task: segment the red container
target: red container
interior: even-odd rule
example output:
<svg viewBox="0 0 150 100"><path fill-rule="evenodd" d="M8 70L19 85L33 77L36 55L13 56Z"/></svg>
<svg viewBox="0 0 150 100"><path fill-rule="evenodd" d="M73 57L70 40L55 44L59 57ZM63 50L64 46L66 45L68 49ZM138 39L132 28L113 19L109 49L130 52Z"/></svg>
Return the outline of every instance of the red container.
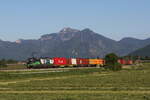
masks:
<svg viewBox="0 0 150 100"><path fill-rule="evenodd" d="M55 57L54 59L53 57L54 63L54 65L67 65L67 59L65 58L61 58Z"/></svg>
<svg viewBox="0 0 150 100"><path fill-rule="evenodd" d="M89 59L77 58L77 65L88 65L89 63Z"/></svg>
<svg viewBox="0 0 150 100"><path fill-rule="evenodd" d="M120 59L119 58L118 63L122 64L126 64L127 63L126 60L122 59Z"/></svg>
<svg viewBox="0 0 150 100"><path fill-rule="evenodd" d="M67 63L68 65L72 65L72 59L70 57L68 60L67 58Z"/></svg>

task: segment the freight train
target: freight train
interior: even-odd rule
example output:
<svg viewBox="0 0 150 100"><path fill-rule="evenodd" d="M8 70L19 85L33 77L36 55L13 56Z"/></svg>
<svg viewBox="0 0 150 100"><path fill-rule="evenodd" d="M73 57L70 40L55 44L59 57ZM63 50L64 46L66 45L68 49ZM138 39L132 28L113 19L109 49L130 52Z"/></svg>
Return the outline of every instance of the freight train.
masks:
<svg viewBox="0 0 150 100"><path fill-rule="evenodd" d="M94 59L78 58L67 58L59 57L56 57L52 58L38 58L40 59L34 58L29 58L27 61L27 68L51 68L66 67L87 67L91 66L89 67L104 66L105 64L105 60L101 59Z"/></svg>
<svg viewBox="0 0 150 100"><path fill-rule="evenodd" d="M65 58L61 57L47 58L36 58L32 57L34 58L29 58L27 61L27 68L53 68L68 67L97 67L95 66L100 67L105 65L105 60L103 59L94 59L78 58ZM120 59L119 58L118 63L125 65L129 65L133 64L133 61L131 60Z"/></svg>

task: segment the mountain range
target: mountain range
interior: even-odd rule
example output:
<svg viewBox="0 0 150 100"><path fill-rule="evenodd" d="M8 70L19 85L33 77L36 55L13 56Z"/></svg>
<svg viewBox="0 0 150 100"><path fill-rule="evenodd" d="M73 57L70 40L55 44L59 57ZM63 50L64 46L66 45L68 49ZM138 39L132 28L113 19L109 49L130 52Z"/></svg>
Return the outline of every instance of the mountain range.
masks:
<svg viewBox="0 0 150 100"><path fill-rule="evenodd" d="M150 58L150 45L147 45L147 46L139 49L129 54L129 55L134 56L143 56L144 57L149 56Z"/></svg>
<svg viewBox="0 0 150 100"><path fill-rule="evenodd" d="M132 38L123 38L122 40L118 41L113 40L97 33L88 28L81 30L74 29L67 27L68 28L63 28L63 29L56 33L54 33L43 35L39 39L27 40L20 39L15 42L4 41L0 40L0 58L22 60L24 60L34 55L34 56L41 57L75 57L90 58L103 57L107 54L113 52L119 55L119 56L123 56L128 54L140 48L142 48L149 44L150 44L150 38L143 40Z"/></svg>

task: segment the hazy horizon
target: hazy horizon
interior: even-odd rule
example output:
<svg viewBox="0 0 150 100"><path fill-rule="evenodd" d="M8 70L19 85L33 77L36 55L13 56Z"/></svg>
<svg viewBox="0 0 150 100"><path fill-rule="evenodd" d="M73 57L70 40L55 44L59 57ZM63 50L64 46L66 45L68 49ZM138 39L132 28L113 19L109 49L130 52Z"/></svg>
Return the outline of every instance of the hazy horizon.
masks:
<svg viewBox="0 0 150 100"><path fill-rule="evenodd" d="M6 0L0 0L0 39L7 41L14 41L20 39L38 39L41 35L58 32L65 27L69 27L81 30L85 28L89 28L95 32L107 37L115 40L119 40L125 37L131 37L139 39L145 39L150 38L150 19L149 21L150 15L150 0L124 0L125 1L115 0L112 1L108 0L61 0L63 1L57 0L12 0L14 1Z"/></svg>

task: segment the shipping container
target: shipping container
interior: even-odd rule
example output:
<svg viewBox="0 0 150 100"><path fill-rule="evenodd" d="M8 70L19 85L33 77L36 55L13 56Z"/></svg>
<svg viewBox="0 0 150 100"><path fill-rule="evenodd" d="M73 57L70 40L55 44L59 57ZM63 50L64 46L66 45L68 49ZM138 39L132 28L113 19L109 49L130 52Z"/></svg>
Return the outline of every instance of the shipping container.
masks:
<svg viewBox="0 0 150 100"><path fill-rule="evenodd" d="M92 65L96 65L97 63L97 59L89 59L89 64Z"/></svg>
<svg viewBox="0 0 150 100"><path fill-rule="evenodd" d="M97 63L97 59L89 59L89 63L90 67L96 67L98 62Z"/></svg>
<svg viewBox="0 0 150 100"><path fill-rule="evenodd" d="M69 58L67 60L67 66L66 64L67 68L69 65L69 67L74 66L72 64L72 60L73 59Z"/></svg>
<svg viewBox="0 0 150 100"><path fill-rule="evenodd" d="M54 60L53 59L49 59L50 63L50 64L54 64Z"/></svg>
<svg viewBox="0 0 150 100"><path fill-rule="evenodd" d="M118 63L126 65L124 64L126 64L126 60L122 59L120 59L119 58Z"/></svg>
<svg viewBox="0 0 150 100"><path fill-rule="evenodd" d="M89 59L77 58L76 62L77 60L77 64L79 67L82 66L88 67L89 63Z"/></svg>
<svg viewBox="0 0 150 100"><path fill-rule="evenodd" d="M72 65L72 62L70 57L68 60L67 58L67 65Z"/></svg>
<svg viewBox="0 0 150 100"><path fill-rule="evenodd" d="M133 64L133 61L131 60L120 59L119 58L118 63L125 65L129 65Z"/></svg>
<svg viewBox="0 0 150 100"><path fill-rule="evenodd" d="M105 61L102 59L89 59L89 64L92 65L104 65Z"/></svg>
<svg viewBox="0 0 150 100"><path fill-rule="evenodd" d="M71 58L67 59L67 66L68 66L72 67L77 65L77 62L75 58Z"/></svg>
<svg viewBox="0 0 150 100"><path fill-rule="evenodd" d="M46 64L46 59L40 59L41 64Z"/></svg>
<svg viewBox="0 0 150 100"><path fill-rule="evenodd" d="M46 64L54 64L54 60L50 58L46 59Z"/></svg>
<svg viewBox="0 0 150 100"><path fill-rule="evenodd" d="M53 64L54 63L53 59L49 58L44 58L46 59L43 58L41 59L40 60L41 64Z"/></svg>
<svg viewBox="0 0 150 100"><path fill-rule="evenodd" d="M104 65L105 64L105 60L101 59L98 59L98 64L100 65Z"/></svg>
<svg viewBox="0 0 150 100"><path fill-rule="evenodd" d="M77 60L75 58L71 58L71 61L72 65L77 65Z"/></svg>
<svg viewBox="0 0 150 100"><path fill-rule="evenodd" d="M61 58L55 57L54 59L53 57L54 65L63 65L63 66L67 65L67 59L65 58Z"/></svg>

